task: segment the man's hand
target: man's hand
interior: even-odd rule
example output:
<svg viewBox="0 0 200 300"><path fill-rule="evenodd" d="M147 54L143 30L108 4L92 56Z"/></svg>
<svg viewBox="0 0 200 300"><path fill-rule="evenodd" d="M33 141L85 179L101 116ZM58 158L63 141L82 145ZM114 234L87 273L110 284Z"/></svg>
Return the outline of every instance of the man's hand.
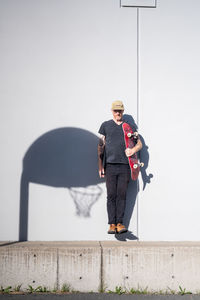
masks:
<svg viewBox="0 0 200 300"><path fill-rule="evenodd" d="M99 176L100 178L104 178L105 177L105 173L104 168L103 168L99 170Z"/></svg>
<svg viewBox="0 0 200 300"><path fill-rule="evenodd" d="M129 157L133 155L137 152L141 150L142 148L142 143L140 139L138 139L137 144L132 148L127 148L125 151L126 156Z"/></svg>
<svg viewBox="0 0 200 300"><path fill-rule="evenodd" d="M133 148L127 148L125 151L126 156L129 157L133 155L134 153L135 155L135 149Z"/></svg>
<svg viewBox="0 0 200 300"><path fill-rule="evenodd" d="M105 174L105 172L103 166L103 157L105 149L105 137L104 135L100 135L98 147L98 160L99 176L100 178L104 178Z"/></svg>

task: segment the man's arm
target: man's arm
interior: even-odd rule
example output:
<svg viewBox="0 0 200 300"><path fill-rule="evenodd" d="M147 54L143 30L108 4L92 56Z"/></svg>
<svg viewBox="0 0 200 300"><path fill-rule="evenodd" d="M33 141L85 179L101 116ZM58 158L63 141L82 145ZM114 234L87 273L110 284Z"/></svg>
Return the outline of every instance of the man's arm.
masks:
<svg viewBox="0 0 200 300"><path fill-rule="evenodd" d="M105 148L105 137L104 135L100 135L99 139L98 148L98 159L99 175L101 177L99 178L104 177L104 170L103 163L103 159Z"/></svg>
<svg viewBox="0 0 200 300"><path fill-rule="evenodd" d="M125 151L127 157L134 155L136 153L141 150L143 145L142 144L141 140L140 139L138 134L138 137L136 145L132 148L127 148Z"/></svg>

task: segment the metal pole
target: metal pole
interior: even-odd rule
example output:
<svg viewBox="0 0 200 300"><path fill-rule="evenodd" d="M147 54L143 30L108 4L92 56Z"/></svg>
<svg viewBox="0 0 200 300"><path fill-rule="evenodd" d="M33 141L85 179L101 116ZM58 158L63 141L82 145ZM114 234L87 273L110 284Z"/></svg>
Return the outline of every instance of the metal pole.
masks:
<svg viewBox="0 0 200 300"><path fill-rule="evenodd" d="M140 122L139 115L139 109L140 87L140 66L139 61L140 63L139 56L139 22L139 8L137 8L137 125L139 130L139 120ZM136 198L137 204L137 236L139 240L139 180L137 180L137 200Z"/></svg>
<svg viewBox="0 0 200 300"><path fill-rule="evenodd" d="M139 8L137 8L137 125L139 130L139 120L140 122L139 115L139 106L140 90L140 65L139 62L140 64L139 50L140 52L139 45L140 47L139 42L140 42L139 37Z"/></svg>

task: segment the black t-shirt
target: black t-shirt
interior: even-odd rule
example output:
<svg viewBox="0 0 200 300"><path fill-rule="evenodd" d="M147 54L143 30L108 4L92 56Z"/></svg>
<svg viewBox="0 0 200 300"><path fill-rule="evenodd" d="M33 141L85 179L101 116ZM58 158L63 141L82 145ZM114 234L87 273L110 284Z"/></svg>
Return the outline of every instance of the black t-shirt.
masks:
<svg viewBox="0 0 200 300"><path fill-rule="evenodd" d="M128 164L128 159L125 154L125 149L126 149L125 145L124 136L122 125L123 123L119 125L114 122L114 120L108 120L110 121L105 121L101 126L99 130L99 133L105 136L106 141L105 146L106 163L111 163Z"/></svg>

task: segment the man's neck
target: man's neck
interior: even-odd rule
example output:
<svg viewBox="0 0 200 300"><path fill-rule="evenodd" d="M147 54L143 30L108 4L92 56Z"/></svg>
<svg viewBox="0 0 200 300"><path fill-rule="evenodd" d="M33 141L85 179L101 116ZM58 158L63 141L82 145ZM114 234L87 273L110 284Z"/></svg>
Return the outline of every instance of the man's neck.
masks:
<svg viewBox="0 0 200 300"><path fill-rule="evenodd" d="M122 119L118 121L119 120L115 120L113 117L113 121L118 125L120 125L124 122L123 121Z"/></svg>

